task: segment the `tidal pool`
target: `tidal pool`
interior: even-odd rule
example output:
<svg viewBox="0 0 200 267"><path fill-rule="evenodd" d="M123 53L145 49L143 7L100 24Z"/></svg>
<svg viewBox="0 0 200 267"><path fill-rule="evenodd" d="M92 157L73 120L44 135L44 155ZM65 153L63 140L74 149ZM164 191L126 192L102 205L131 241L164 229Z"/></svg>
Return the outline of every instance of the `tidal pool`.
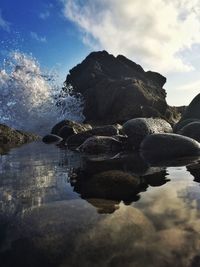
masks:
<svg viewBox="0 0 200 267"><path fill-rule="evenodd" d="M200 159L188 159L177 162L155 163L151 166L137 155L97 156L91 158L50 145L37 142L13 149L0 157L0 266L53 267L106 266L157 267L196 267L200 266ZM121 179L119 184L117 177Z"/></svg>

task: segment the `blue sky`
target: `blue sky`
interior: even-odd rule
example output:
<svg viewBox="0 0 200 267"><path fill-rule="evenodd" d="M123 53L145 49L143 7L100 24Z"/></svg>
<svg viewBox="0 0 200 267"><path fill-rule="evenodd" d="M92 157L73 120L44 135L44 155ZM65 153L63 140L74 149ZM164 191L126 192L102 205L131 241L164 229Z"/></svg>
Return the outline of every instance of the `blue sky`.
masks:
<svg viewBox="0 0 200 267"><path fill-rule="evenodd" d="M60 1L38 0L31 1L23 0L19 0L15 1L11 0L1 0L0 4L1 18L6 22L2 27L0 19L0 62L4 59L7 52L14 49L18 49L22 52L28 54L32 53L35 58L39 61L41 66L45 68L58 68L61 72L61 79L64 79L69 69L78 63L91 51L91 48L84 45L81 40L79 35L79 31L73 23L66 19L62 13L62 4Z"/></svg>
<svg viewBox="0 0 200 267"><path fill-rule="evenodd" d="M167 77L166 89L168 94L167 99L169 104L174 105L188 104L199 91L200 85L200 0L194 0L122 0L18 0L1 0L0 5L0 62L2 62L8 52L16 48L24 53L31 53L40 63L43 68L55 68L59 70L62 82L70 68L81 62L91 51L104 49L115 55L122 54L139 64L146 70L153 70L159 72Z"/></svg>

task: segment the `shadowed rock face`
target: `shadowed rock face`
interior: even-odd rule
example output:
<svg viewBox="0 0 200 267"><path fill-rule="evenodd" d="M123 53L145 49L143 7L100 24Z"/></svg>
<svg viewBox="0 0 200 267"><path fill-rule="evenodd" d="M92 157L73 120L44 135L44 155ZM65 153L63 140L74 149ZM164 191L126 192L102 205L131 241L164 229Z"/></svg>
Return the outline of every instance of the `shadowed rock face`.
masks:
<svg viewBox="0 0 200 267"><path fill-rule="evenodd" d="M80 64L70 70L70 74L67 77L66 84L71 84L73 87L75 92L81 93L84 97L85 100L84 113L86 120L95 123L109 123L124 122L130 119L138 117L168 117L169 122L172 118L172 112L169 108L166 102L166 91L162 88L167 79L158 73L149 71L145 72L141 66L121 55L115 57L109 54L105 51L101 52L93 52Z"/></svg>

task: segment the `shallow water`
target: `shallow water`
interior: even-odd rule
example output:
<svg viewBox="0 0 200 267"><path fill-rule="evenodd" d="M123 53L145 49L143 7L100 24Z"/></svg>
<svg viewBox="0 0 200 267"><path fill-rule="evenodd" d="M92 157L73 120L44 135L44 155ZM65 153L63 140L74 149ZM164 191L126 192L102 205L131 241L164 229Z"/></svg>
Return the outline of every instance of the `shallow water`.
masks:
<svg viewBox="0 0 200 267"><path fill-rule="evenodd" d="M0 156L0 266L49 266L76 266L113 266L160 267L171 266L196 267L200 266L200 165L198 159L171 164L167 163L167 169L162 163L162 167L156 166L152 167L136 155L109 156L109 161L102 157L87 158L76 153L63 150L53 145L46 145L39 142L30 144L11 150L5 155ZM113 177L117 175L122 176L125 175L119 190ZM136 192L133 184L129 182L129 178L140 182L139 192ZM100 176L102 172L106 173L108 178L103 184ZM93 182L96 178L98 182L98 188ZM131 174L133 178L126 175Z"/></svg>

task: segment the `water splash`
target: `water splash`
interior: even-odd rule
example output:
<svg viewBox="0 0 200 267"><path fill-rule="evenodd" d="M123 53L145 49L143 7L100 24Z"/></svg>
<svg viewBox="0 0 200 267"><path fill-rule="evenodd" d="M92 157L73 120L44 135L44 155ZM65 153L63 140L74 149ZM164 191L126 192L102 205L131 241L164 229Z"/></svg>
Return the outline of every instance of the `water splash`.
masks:
<svg viewBox="0 0 200 267"><path fill-rule="evenodd" d="M51 127L57 122L65 118L77 121L82 121L84 118L82 114L83 106L83 101L80 95L75 96L69 93L64 93L61 88L56 82L56 76L54 72L44 73L42 72L39 64L36 59L29 55L27 55L18 51L13 51L5 61L0 69L0 123L4 123L15 128L42 134L50 130Z"/></svg>

